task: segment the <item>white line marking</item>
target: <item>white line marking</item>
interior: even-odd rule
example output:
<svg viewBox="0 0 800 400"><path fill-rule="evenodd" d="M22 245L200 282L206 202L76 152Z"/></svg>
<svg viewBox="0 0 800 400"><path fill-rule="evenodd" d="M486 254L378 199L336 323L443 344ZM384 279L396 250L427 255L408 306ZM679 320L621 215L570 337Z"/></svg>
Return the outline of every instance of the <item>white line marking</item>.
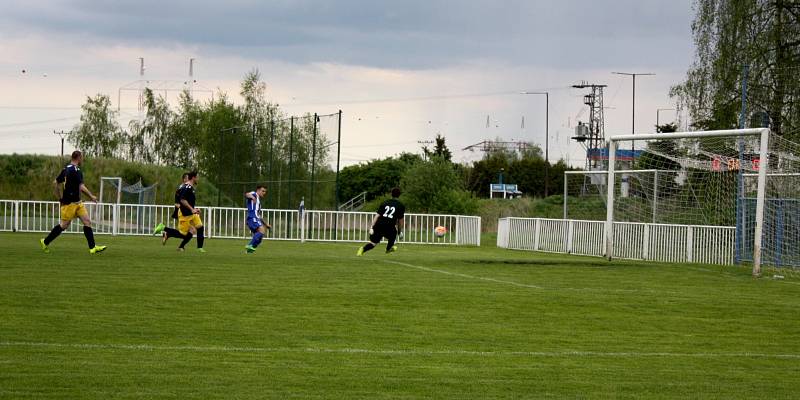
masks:
<svg viewBox="0 0 800 400"><path fill-rule="evenodd" d="M539 289L544 289L543 287L532 285L523 284L511 281L500 280L489 278L475 276L436 269L420 266L405 263L394 261L384 260L384 262L389 263L395 264L418 269L430 272L434 272L449 275L462 277L470 279L474 279L488 281L498 283L513 285L513 286L530 288Z"/></svg>
<svg viewBox="0 0 800 400"><path fill-rule="evenodd" d="M483 277L476 276L437 269L420 266L396 261L382 260L383 262L404 266L421 270L466 278L486 281L533 289L546 290L551 290L582 291L603 292L618 293L616 292L627 293L636 293L640 292L655 293L665 293L674 294L679 293L674 291L664 291L632 289L615 289L593 288L572 288L568 287L556 288L548 288L540 286L520 283L516 282Z"/></svg>
<svg viewBox="0 0 800 400"><path fill-rule="evenodd" d="M384 349L334 348L280 348L258 347L204 346L180 346L137 344L76 344L36 342L17 342L7 341L0 343L0 347L19 347L62 348L84 350L95 350L170 351L197 352L248 353L321 353L346 354L391 355L409 356L456 355L487 357L501 357L505 356L530 357L573 357L652 358L758 358L781 359L800 359L800 354L775 354L742 352L738 353L686 353L664 352L612 352L590 351L555 351L547 352L525 351L481 351L446 349L438 350Z"/></svg>

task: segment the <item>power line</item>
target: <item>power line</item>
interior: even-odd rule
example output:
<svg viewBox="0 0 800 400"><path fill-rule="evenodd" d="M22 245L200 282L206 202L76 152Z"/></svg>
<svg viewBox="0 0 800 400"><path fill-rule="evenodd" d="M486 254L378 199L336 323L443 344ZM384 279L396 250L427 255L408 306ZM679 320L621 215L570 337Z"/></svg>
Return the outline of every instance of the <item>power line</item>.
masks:
<svg viewBox="0 0 800 400"><path fill-rule="evenodd" d="M316 102L291 104L285 104L285 106L299 107L304 106L331 105L344 104L366 104L385 103L404 102L427 101L468 98L518 95L520 90L511 91L490 92L463 94L427 96L374 99L352 100L340 100L336 101ZM566 87L559 87L540 89L535 89L541 91L548 90L552 91L559 90L567 90L571 88Z"/></svg>
<svg viewBox="0 0 800 400"><path fill-rule="evenodd" d="M81 116L75 116L73 117L69 117L56 119L44 120L30 121L18 123L0 124L0 128L12 127L32 125L46 123L63 121L79 119Z"/></svg>

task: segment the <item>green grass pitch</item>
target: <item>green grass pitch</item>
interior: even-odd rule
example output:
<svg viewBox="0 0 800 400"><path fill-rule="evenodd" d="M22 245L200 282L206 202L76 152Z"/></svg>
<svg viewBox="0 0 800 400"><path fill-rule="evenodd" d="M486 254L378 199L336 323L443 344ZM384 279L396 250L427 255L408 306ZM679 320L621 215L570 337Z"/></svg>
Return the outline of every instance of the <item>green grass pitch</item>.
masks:
<svg viewBox="0 0 800 400"><path fill-rule="evenodd" d="M490 246L478 248L402 245L397 253L385 255L382 247L355 258L356 244L266 242L255 255L244 255L245 240L207 240L208 253L175 252L176 241L163 248L157 238L98 236L98 243L110 245L105 254L89 256L83 235L62 235L45 255L37 246L40 235L0 233L0 398L94 399L395 398L649 398L797 398L800 394L800 278L788 273L785 279L753 279L746 268L628 262L504 250Z"/></svg>

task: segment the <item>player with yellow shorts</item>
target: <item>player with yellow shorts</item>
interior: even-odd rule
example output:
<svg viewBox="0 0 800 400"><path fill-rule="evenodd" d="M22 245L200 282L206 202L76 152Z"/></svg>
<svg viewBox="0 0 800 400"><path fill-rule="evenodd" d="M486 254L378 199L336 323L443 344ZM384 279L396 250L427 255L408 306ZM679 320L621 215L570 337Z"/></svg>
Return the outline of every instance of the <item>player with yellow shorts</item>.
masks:
<svg viewBox="0 0 800 400"><path fill-rule="evenodd" d="M97 199L83 183L83 176L79 167L83 160L82 152L74 151L71 157L71 162L63 169L54 182L56 194L60 202L60 223L55 225L46 238L40 239L40 246L44 252L49 253L49 244L59 236L63 231L67 229L75 218L79 218L84 225L83 230L89 249L90 254L96 254L105 250L107 246L99 246L95 243L89 215L81 200L81 193L87 194L96 204ZM59 193L60 186L63 185L63 193Z"/></svg>
<svg viewBox="0 0 800 400"><path fill-rule="evenodd" d="M198 182L198 175L196 171L192 171L187 174L187 180L180 192L179 197L179 203L180 205L178 223L178 230L184 237L178 248L179 251L184 251L184 247L191 239L196 232L197 235L197 247L199 252L204 253L206 252L203 247L204 241L204 229L200 215L199 209L195 208L196 197L194 188Z"/></svg>

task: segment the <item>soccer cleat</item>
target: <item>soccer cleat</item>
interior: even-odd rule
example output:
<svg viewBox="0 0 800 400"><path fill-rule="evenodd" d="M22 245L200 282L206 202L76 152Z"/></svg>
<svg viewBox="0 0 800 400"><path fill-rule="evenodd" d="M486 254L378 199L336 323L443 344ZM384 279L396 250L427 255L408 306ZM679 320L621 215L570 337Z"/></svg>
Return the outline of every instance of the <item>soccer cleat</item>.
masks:
<svg viewBox="0 0 800 400"><path fill-rule="evenodd" d="M199 248L196 250L200 253L206 253L206 250L203 248Z"/></svg>
<svg viewBox="0 0 800 400"><path fill-rule="evenodd" d="M364 251L363 247L359 247L356 254L358 256L362 256L364 252Z"/></svg>
<svg viewBox="0 0 800 400"><path fill-rule="evenodd" d="M388 254L394 252L396 252L398 250L398 246L396 244L389 249L387 249L386 253Z"/></svg>
<svg viewBox="0 0 800 400"><path fill-rule="evenodd" d="M184 252L185 250L186 249L182 247L178 247L177 250L179 252Z"/></svg>
<svg viewBox="0 0 800 400"><path fill-rule="evenodd" d="M90 254L95 254L103 252L105 249L106 251L107 246L95 246L95 247L89 250Z"/></svg>
<svg viewBox="0 0 800 400"><path fill-rule="evenodd" d="M165 232L162 233L162 238L161 240L162 246L165 245L168 239L167 233Z"/></svg>
<svg viewBox="0 0 800 400"><path fill-rule="evenodd" d="M39 242L42 249L45 253L49 253L49 249L47 245L44 242L44 238L41 238Z"/></svg>
<svg viewBox="0 0 800 400"><path fill-rule="evenodd" d="M250 245L246 245L248 246L245 246L246 252L248 254L250 254L255 253L256 249L256 248Z"/></svg>
<svg viewBox="0 0 800 400"><path fill-rule="evenodd" d="M155 235L161 233L165 228L165 224L161 223L160 223L154 228L153 233Z"/></svg>

